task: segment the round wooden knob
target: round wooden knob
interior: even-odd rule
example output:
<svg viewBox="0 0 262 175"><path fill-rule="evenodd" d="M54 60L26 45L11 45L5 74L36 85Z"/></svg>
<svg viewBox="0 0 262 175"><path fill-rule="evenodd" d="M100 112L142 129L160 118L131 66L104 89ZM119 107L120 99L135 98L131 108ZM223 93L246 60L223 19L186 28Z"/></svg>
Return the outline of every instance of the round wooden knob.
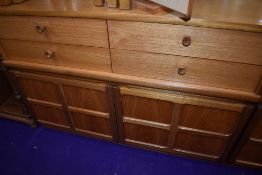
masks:
<svg viewBox="0 0 262 175"><path fill-rule="evenodd" d="M187 47L191 45L191 37L189 36L185 36L182 41L183 46Z"/></svg>
<svg viewBox="0 0 262 175"><path fill-rule="evenodd" d="M183 67L182 67L178 69L178 74L181 75L185 75L186 73L186 69Z"/></svg>
<svg viewBox="0 0 262 175"><path fill-rule="evenodd" d="M54 52L50 50L46 50L44 54L46 56L44 57L49 59L53 57L54 56Z"/></svg>
<svg viewBox="0 0 262 175"><path fill-rule="evenodd" d="M47 31L46 27L43 25L38 25L35 27L37 32L41 34Z"/></svg>

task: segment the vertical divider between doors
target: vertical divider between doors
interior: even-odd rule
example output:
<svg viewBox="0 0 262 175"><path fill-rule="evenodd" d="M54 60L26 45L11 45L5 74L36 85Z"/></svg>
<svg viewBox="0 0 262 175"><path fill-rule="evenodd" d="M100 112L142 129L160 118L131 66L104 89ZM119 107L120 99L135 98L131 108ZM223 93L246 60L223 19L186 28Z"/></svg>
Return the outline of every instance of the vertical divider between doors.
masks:
<svg viewBox="0 0 262 175"><path fill-rule="evenodd" d="M117 86L113 86L114 107L115 111L117 124L118 138L118 142L121 143L125 143L124 129L123 122L123 114L122 110L121 99L120 88Z"/></svg>
<svg viewBox="0 0 262 175"><path fill-rule="evenodd" d="M63 85L62 84L58 84L58 86L62 102L62 104L64 111L63 111L69 122L71 130L72 129L74 129L74 122L73 122L71 114L69 110L67 101L66 100L63 88Z"/></svg>
<svg viewBox="0 0 262 175"><path fill-rule="evenodd" d="M237 125L230 138L229 139L229 143L228 141L227 146L224 150L222 155L220 159L222 159L219 161L224 161L228 160L232 151L236 146L238 140L240 140L240 138L242 135L242 133L249 122L248 122L251 118L251 116L254 111L254 106L250 104L248 104L244 109L241 115L240 114L240 119Z"/></svg>
<svg viewBox="0 0 262 175"><path fill-rule="evenodd" d="M179 119L181 115L182 111L182 107L184 107L180 104L174 104L171 118L171 123L169 136L168 141L168 149L171 150L173 149L175 143L177 131L178 131Z"/></svg>
<svg viewBox="0 0 262 175"><path fill-rule="evenodd" d="M118 136L118 130L117 121L115 105L114 98L114 87L110 86L106 86L106 94L108 94L109 111L109 117L111 124L111 125L113 129L113 140L116 144L117 143L119 139Z"/></svg>

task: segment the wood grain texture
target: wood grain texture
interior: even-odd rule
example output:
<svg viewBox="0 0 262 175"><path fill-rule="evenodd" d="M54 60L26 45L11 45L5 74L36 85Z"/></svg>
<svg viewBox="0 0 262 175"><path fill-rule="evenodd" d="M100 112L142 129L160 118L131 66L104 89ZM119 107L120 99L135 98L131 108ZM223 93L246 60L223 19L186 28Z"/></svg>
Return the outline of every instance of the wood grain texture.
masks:
<svg viewBox="0 0 262 175"><path fill-rule="evenodd" d="M178 55L211 59L245 63L262 65L262 62L260 58L262 56L260 51L262 48L262 35L257 33L253 33L216 29L202 28L198 27L177 25L147 23L137 22L117 21L109 20L108 25L110 40L110 47L113 48L131 50L151 52L158 53ZM189 36L191 39L191 45L187 47L183 46L182 41L185 36ZM159 33L159 31L166 31L163 33Z"/></svg>
<svg viewBox="0 0 262 175"><path fill-rule="evenodd" d="M75 129L81 129L79 130L89 131L106 135L111 135L112 137L112 127L108 119L105 119L82 114L73 112L72 115L72 117Z"/></svg>
<svg viewBox="0 0 262 175"><path fill-rule="evenodd" d="M204 95L215 97L221 97L229 99L245 101L254 102L259 102L261 98L261 95L249 92L220 88L197 85L175 82L160 80L149 78L131 76L112 73L102 72L87 70L72 68L63 67L63 68L56 66L48 65L48 66L40 64L23 62L21 61L14 61L8 60L10 61L4 61L4 64L12 68L30 70L46 72L50 73L54 73L58 75L62 75L71 76L79 78L83 78L92 79L103 81L123 84L140 86L168 90L195 94Z"/></svg>
<svg viewBox="0 0 262 175"><path fill-rule="evenodd" d="M110 8L114 8L118 7L118 0L106 0L106 6Z"/></svg>
<svg viewBox="0 0 262 175"><path fill-rule="evenodd" d="M189 94L184 94L167 91L160 91L152 89L146 89L130 87L121 86L120 88L121 94L130 95L147 98L154 99L176 103L183 104L183 105L187 104L214 108L227 110L240 112L244 110L245 104L243 103L228 101L220 99L204 97L191 95Z"/></svg>
<svg viewBox="0 0 262 175"><path fill-rule="evenodd" d="M205 86L225 88L251 92L255 93L258 84L262 76L262 66L251 65L236 63L226 62L211 60L168 55L148 53L113 49L111 52L112 57L112 68L114 73L156 79L179 82L183 83L201 85ZM184 68L186 72L185 75L179 75L178 71L180 68Z"/></svg>
<svg viewBox="0 0 262 175"><path fill-rule="evenodd" d="M251 143L249 142L244 145L236 160L235 159L236 163L243 164L251 166L260 167L262 167L262 144L260 143L261 144L255 143Z"/></svg>
<svg viewBox="0 0 262 175"><path fill-rule="evenodd" d="M232 134L239 120L240 114L240 113L232 111L221 110L219 109L202 107L198 106L188 105L184 105L182 111L181 117L179 123L180 127L181 126L192 128L209 131L214 132L222 133L230 135Z"/></svg>
<svg viewBox="0 0 262 175"><path fill-rule="evenodd" d="M63 110L49 107L42 106L40 105L32 104L31 106L33 110L33 111L36 116L38 120L38 122L45 124L46 121L47 123L57 127L61 127L70 128L70 125L65 115Z"/></svg>
<svg viewBox="0 0 262 175"><path fill-rule="evenodd" d="M260 139L261 132L261 128L260 128L262 117L261 119L262 113L262 105L260 104L261 105L257 105L257 109L251 119L247 126L243 131L240 138L237 143L236 147L233 150L229 158L230 161L234 163L244 165L261 168L262 166L262 161L261 157L262 153L262 139Z"/></svg>
<svg viewBox="0 0 262 175"><path fill-rule="evenodd" d="M258 139L262 139L262 119L261 119L257 121L257 123L253 129L253 131L250 136L252 138ZM260 113L260 118L262 118L262 110Z"/></svg>
<svg viewBox="0 0 262 175"><path fill-rule="evenodd" d="M161 129L145 126L126 123L124 125L125 138L133 140L147 143L152 144L163 146L167 146L168 144L168 131Z"/></svg>
<svg viewBox="0 0 262 175"><path fill-rule="evenodd" d="M27 1L18 6L0 7L0 14L5 15L18 15L41 16L52 16L69 17L88 18L111 19L118 20L141 21L159 23L177 24L198 26L238 30L262 32L259 20L261 19L262 8L260 0L233 0L225 2L220 0L214 0L210 1L202 0L194 0L193 3L192 16L190 21L186 22L178 18L178 14L174 13L173 11L158 5L145 1L137 0L133 0L132 11L123 11L119 9L111 9L94 7L92 1L82 0L35 0L33 1Z"/></svg>
<svg viewBox="0 0 262 175"><path fill-rule="evenodd" d="M130 10L132 5L132 0L119 0L119 8L123 10Z"/></svg>
<svg viewBox="0 0 262 175"><path fill-rule="evenodd" d="M191 151L192 152L203 154L220 157L220 156L222 153L225 146L225 141L222 139L217 138L209 137L202 136L189 133L182 132L178 132L176 136L176 140L174 145L174 149L179 150Z"/></svg>
<svg viewBox="0 0 262 175"><path fill-rule="evenodd" d="M19 83L21 87L27 98L30 98L54 103L61 104L61 99L59 95L58 87L54 84L49 82L33 80L29 77L27 78L18 78Z"/></svg>
<svg viewBox="0 0 262 175"><path fill-rule="evenodd" d="M105 48L101 48L80 46L73 45L57 44L51 44L40 42L35 42L15 40L0 39L0 43L6 54L7 60L15 60L28 62L33 63L37 63L49 65L63 66L67 67L87 69L99 71L111 72L111 64L109 50ZM46 51L52 52L53 55L49 58L46 57L45 54Z"/></svg>
<svg viewBox="0 0 262 175"><path fill-rule="evenodd" d="M87 109L95 111L105 112L108 113L109 111L109 106L107 98L107 94L106 94L103 92L97 91L95 90L78 87L70 86L66 85L62 87L64 88L65 97L69 106L74 107L82 108L83 109Z"/></svg>
<svg viewBox="0 0 262 175"><path fill-rule="evenodd" d="M104 0L93 0L93 4L97 6L102 6L104 4Z"/></svg>
<svg viewBox="0 0 262 175"><path fill-rule="evenodd" d="M49 42L56 43L71 44L88 46L92 46L108 48L107 32L106 21L102 20L88 19L62 18L35 17L30 17L8 16L0 16L0 38L13 39ZM37 25L45 26L47 32L39 33L35 30Z"/></svg>
<svg viewBox="0 0 262 175"><path fill-rule="evenodd" d="M133 118L141 119L151 121L162 123L170 124L171 120L171 115L173 107L172 103L170 102L159 100L146 98L128 95L122 95L122 101L123 115L128 117Z"/></svg>

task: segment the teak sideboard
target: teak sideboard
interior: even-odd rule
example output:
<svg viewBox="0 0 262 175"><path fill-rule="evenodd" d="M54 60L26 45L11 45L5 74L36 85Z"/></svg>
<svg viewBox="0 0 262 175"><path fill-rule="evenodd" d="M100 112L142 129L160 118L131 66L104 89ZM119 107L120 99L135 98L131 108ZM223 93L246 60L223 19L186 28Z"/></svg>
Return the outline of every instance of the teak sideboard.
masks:
<svg viewBox="0 0 262 175"><path fill-rule="evenodd" d="M3 69L21 94L37 122L47 126L112 141L175 154L246 165L262 168L262 122L261 107L262 81L262 28L261 24L262 10L262 1L256 0L251 2L247 0L231 1L226 6L219 0L208 1L194 0L191 20L185 21L177 17L169 10L145 1L133 1L133 10L125 11L93 6L91 0L31 0L19 5L0 7L0 44Z"/></svg>

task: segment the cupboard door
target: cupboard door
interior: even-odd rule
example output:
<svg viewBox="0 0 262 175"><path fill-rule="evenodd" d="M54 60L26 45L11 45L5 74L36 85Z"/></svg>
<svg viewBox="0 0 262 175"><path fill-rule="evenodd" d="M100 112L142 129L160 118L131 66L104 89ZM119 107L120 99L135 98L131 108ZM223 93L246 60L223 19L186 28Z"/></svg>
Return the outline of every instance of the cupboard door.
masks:
<svg viewBox="0 0 262 175"><path fill-rule="evenodd" d="M252 118L252 119L248 126L242 135L241 139L238 144L236 148L233 152L231 156L231 161L235 162L237 164L245 165L262 168L262 104L259 104L257 110Z"/></svg>
<svg viewBox="0 0 262 175"><path fill-rule="evenodd" d="M247 120L252 108L245 104L241 103L212 98L203 97L184 94L146 89L139 89L127 87L120 87L120 89L115 89L116 96L115 100L118 118L119 138L121 142L129 144L171 152L179 154L216 160L222 160L226 158L235 140L238 133L243 126L243 123Z"/></svg>
<svg viewBox="0 0 262 175"><path fill-rule="evenodd" d="M18 72L14 72L17 78L21 89L30 105L33 113L36 117L39 123L49 126L57 127L62 128L71 128L70 123L63 109L63 104L60 91L58 85L47 78L40 78L38 76L30 74Z"/></svg>
<svg viewBox="0 0 262 175"><path fill-rule="evenodd" d="M69 82L65 81L63 84L63 90L65 98L67 103L68 109L72 118L73 126L75 130L81 133L106 139L117 141L116 132L114 113L114 109L112 97L111 88L104 84L83 82L81 81L74 81L74 83Z"/></svg>

